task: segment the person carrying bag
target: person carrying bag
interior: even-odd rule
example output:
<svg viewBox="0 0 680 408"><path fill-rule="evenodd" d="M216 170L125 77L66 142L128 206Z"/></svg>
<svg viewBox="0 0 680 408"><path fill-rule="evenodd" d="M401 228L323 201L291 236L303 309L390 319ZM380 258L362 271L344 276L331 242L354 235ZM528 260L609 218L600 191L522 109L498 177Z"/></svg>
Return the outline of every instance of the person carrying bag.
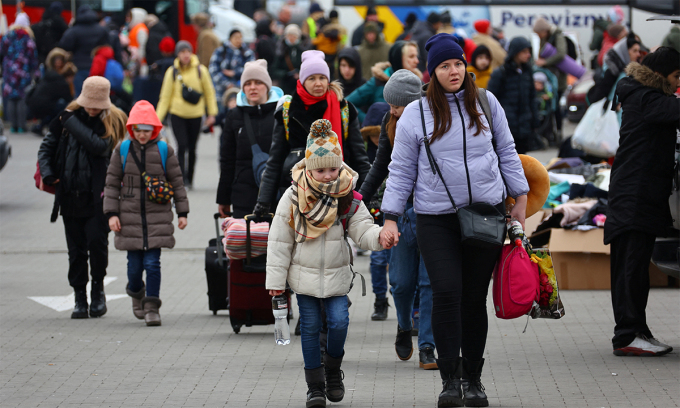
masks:
<svg viewBox="0 0 680 408"><path fill-rule="evenodd" d="M480 93L471 76L466 71L466 59L463 51L452 35L441 33L427 41L428 67L431 80L424 88L426 96L406 107L398 123L382 210L385 215L385 226L381 234L381 242L385 245L399 242L396 220L403 212L407 201L412 192L416 221L416 235L433 290L432 328L438 355L437 363L444 387L438 398L438 407L465 406L489 406L481 379L483 356L488 328L486 301L490 279L501 249L499 238L505 235L505 199L507 194L517 200L509 215L524 223L529 187L501 105L491 92ZM489 112L485 112L482 94L488 98ZM471 229L466 229L466 220L472 220Z"/></svg>

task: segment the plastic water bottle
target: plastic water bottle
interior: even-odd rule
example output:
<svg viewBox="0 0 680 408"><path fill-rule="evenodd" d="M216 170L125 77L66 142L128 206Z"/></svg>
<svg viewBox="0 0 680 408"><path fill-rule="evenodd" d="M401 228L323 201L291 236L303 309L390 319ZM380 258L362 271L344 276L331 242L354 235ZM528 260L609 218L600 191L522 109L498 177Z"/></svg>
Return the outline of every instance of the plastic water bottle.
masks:
<svg viewBox="0 0 680 408"><path fill-rule="evenodd" d="M508 225L508 235L511 242L518 247L522 246L526 249L528 249L530 244L527 238L520 222L513 218Z"/></svg>
<svg viewBox="0 0 680 408"><path fill-rule="evenodd" d="M273 314L275 318L275 341L277 345L288 345L290 342L290 328L287 320L288 312L288 297L282 294L273 297L272 302Z"/></svg>

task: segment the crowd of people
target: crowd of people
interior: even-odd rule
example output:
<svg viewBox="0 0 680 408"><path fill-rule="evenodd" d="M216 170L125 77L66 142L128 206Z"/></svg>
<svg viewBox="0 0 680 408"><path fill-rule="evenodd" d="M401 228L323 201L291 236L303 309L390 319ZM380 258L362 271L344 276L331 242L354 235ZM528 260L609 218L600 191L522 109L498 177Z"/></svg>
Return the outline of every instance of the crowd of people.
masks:
<svg viewBox="0 0 680 408"><path fill-rule="evenodd" d="M544 146L537 129L540 110L567 90L567 75L558 66L568 53L568 41L558 27L540 17L533 26L542 48L548 43L557 51L550 57L533 59L531 41L520 36L508 40L486 20L475 21L473 36L452 27L450 13L430 13L424 22L408 16L403 34L392 43L387 42L375 9L369 6L365 21L350 35L334 10L328 14L314 2L302 26L286 23L286 8L277 19L262 10L256 12L256 42L245 45L242 32L234 28L222 43L212 30L210 16L200 12L190 19L199 33L195 51L189 41L175 41L158 17L133 8L126 20L103 17L81 5L71 28L61 18L61 2L54 2L35 26L21 13L0 43L6 116L14 132L23 133L28 116L39 120L34 131L45 135L37 157L43 184L57 188L51 220L63 217L69 256L69 281L76 295L72 318L99 317L107 313L103 282L108 262L108 232L115 231L115 248L128 251L128 286L134 315L150 326L160 325L160 249L174 247L173 207L181 230L187 226L188 196L195 178L197 140L204 129L220 125L220 174L216 201L222 217L275 214L269 237L266 290L274 297L289 287L296 293L309 408L344 399L342 364L349 320L347 295L352 283L350 237L360 248L371 251L370 270L375 301L371 320L387 320L390 291L397 318L394 349L400 361L412 359L415 333L420 368L440 370L443 386L437 406L488 406L481 379L488 326L486 303L488 286L500 249L476 248L462 242L457 208L483 201L505 214L505 197L516 199L508 214L524 225L529 186L518 155ZM604 238L612 244L612 295L617 326L613 346L616 355L667 353L671 348L653 338L643 316L649 284L639 275L649 263L655 235L666 226L675 136L680 107L675 96L680 70L676 27L662 43L670 45L651 52L623 24L621 10L614 7L607 20L596 21L591 49L601 50L591 63L600 77L588 96L592 102L616 92L624 112L620 148L613 165L610 210ZM253 148L268 154L264 173L255 173ZM658 151L665 151L663 164L641 169L640 154L652 161ZM162 138L163 123L171 125L176 143L175 150ZM641 196L654 197L644 209L626 204ZM88 263L93 288L87 304ZM643 124L654 126L654 143ZM557 88L548 87L548 75L554 75ZM559 130L562 119L558 109L555 113Z"/></svg>

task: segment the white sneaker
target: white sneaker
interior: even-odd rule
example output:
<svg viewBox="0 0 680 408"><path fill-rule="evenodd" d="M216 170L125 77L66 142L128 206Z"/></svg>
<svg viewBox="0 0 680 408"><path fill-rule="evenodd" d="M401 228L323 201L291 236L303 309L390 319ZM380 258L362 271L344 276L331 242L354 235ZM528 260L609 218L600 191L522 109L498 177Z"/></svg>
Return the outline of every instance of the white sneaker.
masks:
<svg viewBox="0 0 680 408"><path fill-rule="evenodd" d="M669 349L668 352L669 352L673 351L673 347L670 346L664 343L653 337L651 338L647 338L648 341L652 344L656 346L667 348Z"/></svg>
<svg viewBox="0 0 680 408"><path fill-rule="evenodd" d="M614 349L613 354L617 356L660 356L669 353L672 349L671 347L664 345L662 346L653 344L650 339L643 335L639 334L630 344L622 348Z"/></svg>

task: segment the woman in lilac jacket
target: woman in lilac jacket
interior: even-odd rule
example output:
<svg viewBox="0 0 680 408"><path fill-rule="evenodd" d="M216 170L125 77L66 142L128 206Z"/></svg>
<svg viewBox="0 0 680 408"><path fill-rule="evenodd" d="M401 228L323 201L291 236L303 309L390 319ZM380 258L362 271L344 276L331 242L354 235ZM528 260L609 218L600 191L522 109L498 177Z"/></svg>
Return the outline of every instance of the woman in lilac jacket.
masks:
<svg viewBox="0 0 680 408"><path fill-rule="evenodd" d="M437 362L443 382L443 390L439 396L438 407L464 406L489 406L481 381L481 371L488 327L486 300L490 278L501 249L486 250L461 244L459 221L441 179L431 168L424 144L419 102L415 101L406 107L397 126L389 177L382 207L386 223L380 239L387 243L398 243L397 217L401 215L410 194L414 192L414 208L417 215L416 234L433 290L432 328L439 356ZM466 60L463 51L450 34L438 34L427 41L428 65L431 81L426 87L427 96L422 100L426 128L433 156L458 207L481 202L494 205L505 214L504 201L507 195L514 197L517 203L509 214L524 224L528 186L502 107L492 93L487 93L493 122L493 135L478 99L478 90L472 78L466 71ZM455 375L462 364L462 377Z"/></svg>

